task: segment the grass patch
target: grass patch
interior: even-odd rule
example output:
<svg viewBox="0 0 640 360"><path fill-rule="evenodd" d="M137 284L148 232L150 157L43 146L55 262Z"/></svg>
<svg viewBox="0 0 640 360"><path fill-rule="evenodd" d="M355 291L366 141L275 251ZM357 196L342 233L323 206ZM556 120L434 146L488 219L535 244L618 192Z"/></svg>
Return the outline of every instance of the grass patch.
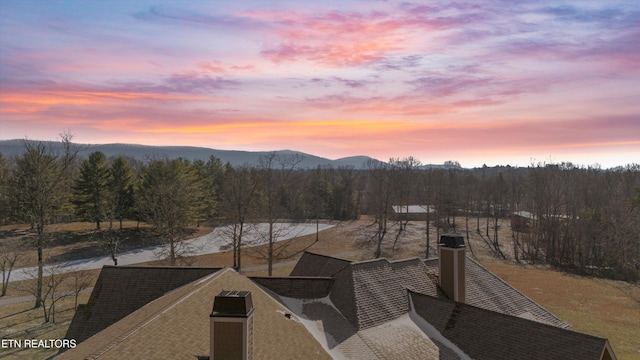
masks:
<svg viewBox="0 0 640 360"><path fill-rule="evenodd" d="M640 327L640 287L624 282L573 275L531 266L521 266L493 261L484 261L483 265L514 287L560 318L571 324L573 330L597 336L608 338L616 354L619 359L640 359L640 337L637 332Z"/></svg>
<svg viewBox="0 0 640 360"><path fill-rule="evenodd" d="M56 306L56 323L44 323L44 317L42 309L34 309L32 301L0 306L0 338L21 340L30 339L46 340L51 339L62 339L64 338L70 322L73 317L75 312L74 303L75 299L72 296L61 300ZM57 352L57 350L49 349L32 349L18 348L4 349L0 348L0 358L5 359L43 359ZM90 294L81 294L79 298L79 303L86 303Z"/></svg>

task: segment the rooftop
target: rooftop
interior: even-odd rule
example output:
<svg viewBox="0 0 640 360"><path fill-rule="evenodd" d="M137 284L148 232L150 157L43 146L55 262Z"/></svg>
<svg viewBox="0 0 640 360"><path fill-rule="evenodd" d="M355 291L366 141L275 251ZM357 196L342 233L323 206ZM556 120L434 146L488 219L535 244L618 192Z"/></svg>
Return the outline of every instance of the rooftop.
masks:
<svg viewBox="0 0 640 360"><path fill-rule="evenodd" d="M183 358L209 355L209 317L216 295L242 296L251 292L253 307L246 305L245 311L255 311L255 358L414 359L535 359L546 358L615 360L608 340L567 330L568 325L516 290L470 258L466 263L467 304L457 303L447 298L437 285L437 260L410 259L395 261L380 259L354 262L314 253L304 253L293 271L304 276L248 278L229 269L209 269L209 273L181 286L177 286L127 314L88 338L78 346L60 355L60 359ZM108 297L131 297L114 284L121 277L139 277L149 282L148 276L154 272L161 274L170 270L120 267L109 267L104 269L92 309L92 318L101 319L95 311L108 311ZM176 274L204 271L173 267L176 279L185 276ZM154 279L156 286L163 287L163 282L172 282L166 277Z"/></svg>
<svg viewBox="0 0 640 360"><path fill-rule="evenodd" d="M181 286L221 270L220 268L181 267L103 266L87 304L79 306L70 325L65 338L81 342L152 301Z"/></svg>
<svg viewBox="0 0 640 360"><path fill-rule="evenodd" d="M254 307L255 327L255 359L291 359L294 352L298 358L315 359L331 359L315 339L295 317L285 317L289 310L277 302L246 277L237 273L231 269L224 269L176 289L149 303L87 339L78 346L59 355L56 359L180 359L194 359L198 355L205 356L209 354L209 317L215 296L225 289L240 289L251 292Z"/></svg>

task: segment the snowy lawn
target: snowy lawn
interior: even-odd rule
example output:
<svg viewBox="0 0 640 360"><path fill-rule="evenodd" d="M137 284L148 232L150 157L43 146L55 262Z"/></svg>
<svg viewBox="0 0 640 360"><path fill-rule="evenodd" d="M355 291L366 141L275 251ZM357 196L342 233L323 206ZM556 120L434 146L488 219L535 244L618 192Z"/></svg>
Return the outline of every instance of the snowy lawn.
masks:
<svg viewBox="0 0 640 360"><path fill-rule="evenodd" d="M190 250L190 255L194 256L222 252L231 242L230 228L222 226L215 229L211 233L183 242ZM150 247L132 250L118 254L118 265L129 265L158 260L160 254L166 254L168 245L158 245ZM106 265L114 265L110 256L106 255L101 257L68 261L45 266L45 274L47 268L57 267L56 272L60 273L101 268ZM317 228L315 223L276 223L273 230L275 242L315 233ZM243 236L243 243L251 246L255 246L265 243L268 232L268 223L245 225ZM14 269L11 274L10 282L34 278L37 267L28 268ZM325 230L335 226L328 224L319 224L319 231Z"/></svg>

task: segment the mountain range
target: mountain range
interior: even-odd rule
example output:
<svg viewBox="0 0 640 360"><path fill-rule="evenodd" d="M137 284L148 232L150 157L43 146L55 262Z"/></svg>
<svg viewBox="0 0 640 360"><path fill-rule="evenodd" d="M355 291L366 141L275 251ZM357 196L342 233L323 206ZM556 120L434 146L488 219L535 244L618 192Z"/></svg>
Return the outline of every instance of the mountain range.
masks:
<svg viewBox="0 0 640 360"><path fill-rule="evenodd" d="M257 166L260 158L271 153L279 155L302 155L302 160L297 167L311 169L319 166L342 167L350 167L356 169L366 169L369 161L384 163L368 156L353 156L333 160L297 151L288 150L268 151L254 151L221 150L202 147L182 146L151 146L135 144L116 144L73 144L79 151L79 156L84 159L92 152L100 151L108 157L126 156L144 162L154 159L168 159L183 158L191 161L200 160L206 161L212 156L218 158L224 163L228 162L234 166ZM0 140L0 152L7 158L21 155L25 150L25 141L34 141L30 140L14 139L12 140ZM61 150L61 142L39 141L55 152ZM420 168L445 168L452 167L451 165L424 165Z"/></svg>
<svg viewBox="0 0 640 360"><path fill-rule="evenodd" d="M303 168L315 168L319 166L344 167L352 167L358 169L365 169L369 160L378 161L367 156L361 156L347 157L333 160L296 151L286 150L272 151L274 152L260 151L253 152L247 151L221 150L201 147L183 146L150 146L134 144L114 144L73 144L80 149L79 156L85 159L90 153L98 151L103 152L107 157L126 156L145 162L151 159L174 159L180 157L191 161L200 160L206 161L212 156L218 158L224 163L228 162L235 167L244 165L253 166L257 165L261 157L271 153L279 155L302 155L302 160L298 167ZM25 150L25 140L15 139L13 140L0 140L0 152L7 158L21 155ZM60 150L60 142L41 141L54 151Z"/></svg>

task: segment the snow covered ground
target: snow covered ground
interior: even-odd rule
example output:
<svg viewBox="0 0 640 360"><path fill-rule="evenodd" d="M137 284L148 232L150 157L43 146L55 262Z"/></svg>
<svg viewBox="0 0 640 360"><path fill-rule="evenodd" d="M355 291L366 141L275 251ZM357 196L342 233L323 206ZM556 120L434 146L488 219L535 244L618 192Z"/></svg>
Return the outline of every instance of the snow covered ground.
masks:
<svg viewBox="0 0 640 360"><path fill-rule="evenodd" d="M189 247L191 255L202 255L220 252L231 242L230 229L225 227L218 227L208 234L186 241L185 245ZM167 253L167 245L159 245L150 247L132 250L118 254L118 265L129 265L158 260L160 254ZM45 266L45 270L57 267L55 271L59 273L100 268L105 265L114 265L110 256L104 256L95 258L76 260ZM311 234L316 233L316 223L275 223L274 228L275 241L280 241ZM243 242L248 245L258 245L264 242L265 237L268 232L268 223L246 225L243 237ZM12 270L10 282L33 278L37 267L16 269ZM330 224L319 224L319 231L325 230L335 226Z"/></svg>

